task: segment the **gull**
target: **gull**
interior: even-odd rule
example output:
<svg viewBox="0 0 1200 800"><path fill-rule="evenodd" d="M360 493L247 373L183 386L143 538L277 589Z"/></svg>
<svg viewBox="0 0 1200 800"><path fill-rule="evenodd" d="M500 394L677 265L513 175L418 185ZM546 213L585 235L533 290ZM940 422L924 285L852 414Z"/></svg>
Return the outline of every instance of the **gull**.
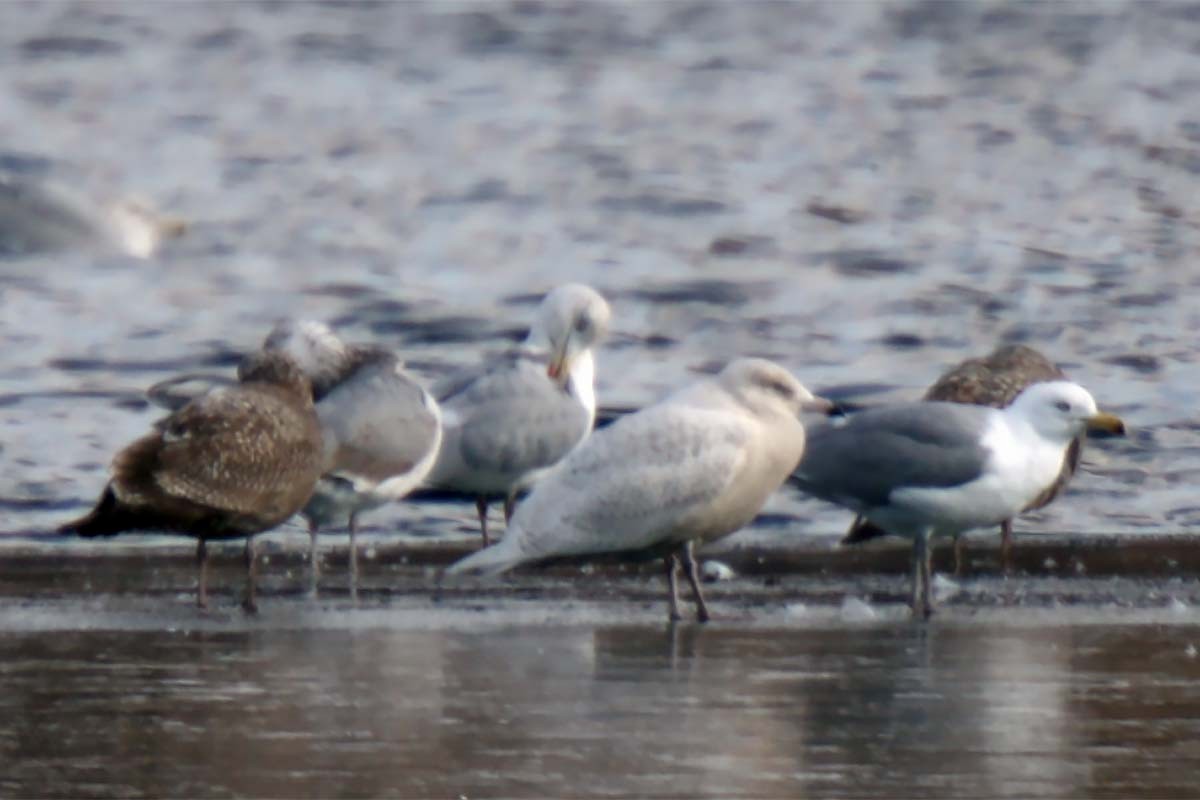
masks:
<svg viewBox="0 0 1200 800"><path fill-rule="evenodd" d="M584 440L592 429L596 411L594 385L595 365L592 350L606 332L611 312L608 303L593 289L577 283L556 287L544 297L525 343L482 369L461 374L434 389L442 409L443 441L429 485L474 496L484 545L490 544L486 515L490 499L503 497L506 523L511 516L515 496Z"/></svg>
<svg viewBox="0 0 1200 800"><path fill-rule="evenodd" d="M121 450L112 460L112 477L91 513L60 527L58 531L87 537L110 536L132 530L174 530L197 538L198 583L197 604L207 608L207 540L244 538L247 575L243 606L248 613L257 611L254 536L287 520L307 502L323 467L323 445L309 380L289 358L276 352L249 355L238 368L239 384L209 391L155 424L155 430Z"/></svg>
<svg viewBox="0 0 1200 800"><path fill-rule="evenodd" d="M1030 385L1005 409L941 402L921 402L867 410L810 429L808 447L792 479L801 489L817 497L850 508L884 530L913 540L911 598L914 618L927 618L932 612L930 554L930 539L1003 522L1029 506L1059 477L1071 444L1088 428L1123 434L1123 422L1113 415L1099 412L1091 395L1079 385L1064 380Z"/></svg>
<svg viewBox="0 0 1200 800"><path fill-rule="evenodd" d="M923 398L927 401L943 401L1001 408L1008 406L1022 390L1035 383L1067 379L1067 375L1040 352L1024 345L1014 344L999 347L986 357L968 359L946 372L928 389ZM1043 508L1059 496L1078 468L1084 436L1080 435L1069 446L1060 474L1022 512ZM855 519L841 543L854 544L873 539L888 533L859 516ZM1002 567L1006 573L1011 570L1012 518L1000 522ZM953 536L955 575L962 574L964 565L963 538L960 533Z"/></svg>
<svg viewBox="0 0 1200 800"><path fill-rule="evenodd" d="M359 513L402 498L422 483L435 463L442 435L440 412L437 402L405 368L396 354L380 347L346 344L323 322L282 320L271 330L264 343L265 352L281 352L293 359L310 380L324 441L325 469L311 498L301 512L308 522L310 537L310 593L317 596L320 571L317 535L321 527L346 519L349 531L350 595L357 601L358 572L357 521Z"/></svg>
<svg viewBox="0 0 1200 800"><path fill-rule="evenodd" d="M447 575L495 575L521 565L554 559L615 553L642 553L665 559L670 620L679 620L676 573L681 563L692 590L699 622L710 618L697 575L694 547L729 535L749 523L797 464L805 448L805 430L800 418L801 411L827 410L831 404L810 394L785 368L764 359L746 358L733 361L718 374L701 380L655 404L625 416L591 435L540 481L513 514L508 532L499 543L469 556L448 568Z"/></svg>
<svg viewBox="0 0 1200 800"><path fill-rule="evenodd" d="M180 220L161 216L139 200L125 199L96 207L62 188L11 175L0 174L0 255L17 256L95 246L114 249L142 259L151 257L165 240L182 236L187 225Z"/></svg>

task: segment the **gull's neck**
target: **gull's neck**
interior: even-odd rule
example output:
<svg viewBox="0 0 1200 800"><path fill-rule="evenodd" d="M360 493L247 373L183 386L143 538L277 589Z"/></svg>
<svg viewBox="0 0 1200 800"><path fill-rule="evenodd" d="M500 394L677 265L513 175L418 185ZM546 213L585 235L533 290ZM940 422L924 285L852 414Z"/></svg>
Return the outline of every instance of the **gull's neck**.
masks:
<svg viewBox="0 0 1200 800"><path fill-rule="evenodd" d="M1009 429L1019 438L1028 445L1035 445L1051 448L1064 449L1074 440L1075 436L1063 434L1048 434L1041 430L1024 410L1013 405L1001 410Z"/></svg>
<svg viewBox="0 0 1200 800"><path fill-rule="evenodd" d="M586 410L590 420L594 422L596 410L596 398L594 386L595 370L594 357L590 349L580 354L572 363L568 377L568 387L572 395L576 397Z"/></svg>
<svg viewBox="0 0 1200 800"><path fill-rule="evenodd" d="M1008 464L1012 468L1015 464L1024 482L1029 484L1030 500L1052 483L1058 475L1070 441L1048 437L1038 430L1024 414L1010 413L1009 409L1004 409L999 416L1007 430L1008 437L990 435L986 437L993 448L993 457Z"/></svg>

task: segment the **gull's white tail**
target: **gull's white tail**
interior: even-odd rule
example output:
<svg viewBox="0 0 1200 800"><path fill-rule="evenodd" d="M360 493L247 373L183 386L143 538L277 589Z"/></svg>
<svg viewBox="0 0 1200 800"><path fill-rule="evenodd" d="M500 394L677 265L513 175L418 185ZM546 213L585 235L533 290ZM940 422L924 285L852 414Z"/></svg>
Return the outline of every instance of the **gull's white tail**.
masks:
<svg viewBox="0 0 1200 800"><path fill-rule="evenodd" d="M520 548L517 529L510 527L500 542L463 558L446 569L445 577L472 575L490 577L498 575L517 566L525 560Z"/></svg>

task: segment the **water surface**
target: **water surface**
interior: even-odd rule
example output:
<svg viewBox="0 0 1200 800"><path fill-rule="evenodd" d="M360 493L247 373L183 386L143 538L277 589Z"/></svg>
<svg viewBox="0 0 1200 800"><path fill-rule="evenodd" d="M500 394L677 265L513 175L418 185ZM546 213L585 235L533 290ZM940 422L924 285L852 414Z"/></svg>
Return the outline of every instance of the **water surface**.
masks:
<svg viewBox="0 0 1200 800"><path fill-rule="evenodd" d="M166 630L140 630L119 614L91 618L93 627L55 636L9 630L0 637L0 712L8 722L0 735L0 791L12 796L99 797L207 796L576 797L1190 797L1200 776L1200 699L1196 655L1200 632L1194 613L1137 620L1075 618L1066 624L1041 617L1017 625L991 616L918 627L903 622L855 623L829 614L784 627L717 624L706 627L581 621L515 626L450 617L431 630L406 613L352 615L328 609L318 625L284 630L236 621Z"/></svg>
<svg viewBox="0 0 1200 800"><path fill-rule="evenodd" d="M614 331L597 358L600 403L636 407L739 354L778 358L811 386L872 402L915 397L948 365L1012 339L1040 347L1131 424L1131 440L1094 446L1068 497L1021 521L1026 530L1124 533L1191 530L1200 518L1190 490L1200 475L1194 406L1198 227L1195 182L1200 125L1190 91L1200 78L1200 20L1190 7L1165 4L577 3L264 3L42 2L0 8L0 167L66 184L87 197L137 193L192 222L191 234L149 262L90 252L11 261L0 266L0 531L47 530L97 495L109 457L156 418L140 397L146 386L188 368L225 371L284 314L329 319L346 335L395 346L418 372L433 377L520 337L540 292L569 279L591 282L613 301ZM420 536L451 536L470 526L470 507L413 510L400 504L363 517L365 527ZM769 506L788 534L832 538L846 525L844 513L782 492Z"/></svg>

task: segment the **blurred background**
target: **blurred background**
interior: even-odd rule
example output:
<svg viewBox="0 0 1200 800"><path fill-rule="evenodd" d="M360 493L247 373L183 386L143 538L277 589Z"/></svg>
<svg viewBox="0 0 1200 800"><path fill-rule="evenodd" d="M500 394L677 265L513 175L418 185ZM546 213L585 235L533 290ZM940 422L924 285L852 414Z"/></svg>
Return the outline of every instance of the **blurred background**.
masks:
<svg viewBox="0 0 1200 800"><path fill-rule="evenodd" d="M519 577L511 593L430 600L434 571L414 567L359 606L304 598L277 548L308 543L297 522L265 536L264 572L279 586L256 619L235 610L236 559L226 551L211 613L193 609L190 539L124 537L78 559L19 539L77 515L101 491L110 457L161 414L143 400L145 387L185 370L228 372L282 315L323 318L346 336L392 345L428 380L519 340L542 293L567 280L591 283L613 304L613 332L597 356L600 404L637 407L740 354L768 356L790 367L810 388L862 404L914 399L948 366L1012 341L1039 348L1130 424L1129 438L1092 443L1066 497L1017 521L1017 532L1184 533L1200 524L1196 345L1200 193L1200 5L1156 3L425 2L0 2L0 251L50 219L73 219L42 245L0 260L0 532L11 535L0 578L0 794L15 796L1194 797L1197 783L1197 583L1169 561L1152 577L976 577L932 625L909 624L898 577L746 576L715 587L716 623L663 627L660 575ZM739 541L834 544L850 514L782 490ZM478 537L472 505L397 503L363 516L364 537ZM128 252L106 226L112 204L131 198L189 226L147 259Z"/></svg>
<svg viewBox="0 0 1200 800"><path fill-rule="evenodd" d="M600 404L637 407L739 354L779 359L812 388L864 403L916 398L945 367L1011 340L1038 347L1131 424L1131 439L1095 446L1065 499L1018 522L1018 531L1183 531L1200 523L1193 490L1200 464L1196 411L1197 174L1200 170L1200 6L1171 4L520 2L479 3L13 2L0 9L0 169L23 180L59 186L98 206L131 196L189 224L187 234L144 260L104 247L76 247L0 261L0 530L45 530L87 505L102 487L109 457L159 415L140 399L146 386L185 369L226 371L285 314L327 319L348 337L388 343L426 377L475 361L523 336L538 295L566 280L591 283L611 300L614 331L597 356ZM748 537L838 536L847 514L782 491ZM472 508L394 505L363 518L371 532L473 536ZM274 536L303 535L297 524Z"/></svg>

